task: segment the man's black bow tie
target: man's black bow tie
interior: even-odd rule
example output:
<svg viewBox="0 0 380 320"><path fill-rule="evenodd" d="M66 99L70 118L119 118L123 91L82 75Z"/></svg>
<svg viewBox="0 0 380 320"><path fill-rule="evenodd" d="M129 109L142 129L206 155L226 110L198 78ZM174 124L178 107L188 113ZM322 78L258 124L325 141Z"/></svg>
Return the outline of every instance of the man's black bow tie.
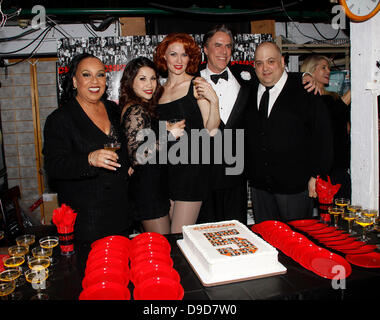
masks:
<svg viewBox="0 0 380 320"><path fill-rule="evenodd" d="M218 80L221 78L227 81L228 81L228 74L226 69L225 71L220 74L216 74L210 75L211 80L216 84L217 84Z"/></svg>

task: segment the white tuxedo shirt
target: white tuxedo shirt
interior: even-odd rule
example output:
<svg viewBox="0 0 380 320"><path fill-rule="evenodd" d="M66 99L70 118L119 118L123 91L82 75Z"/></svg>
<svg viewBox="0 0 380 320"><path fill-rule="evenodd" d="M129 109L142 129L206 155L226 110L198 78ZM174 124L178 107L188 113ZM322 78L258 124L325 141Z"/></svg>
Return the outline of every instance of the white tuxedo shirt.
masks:
<svg viewBox="0 0 380 320"><path fill-rule="evenodd" d="M234 105L238 95L240 89L240 85L231 72L228 67L226 69L228 73L228 81L220 78L216 84L212 81L210 77L214 73L209 70L207 66L206 68L200 71L200 75L209 83L211 84L217 95L219 99L219 107L220 117L224 124L226 124Z"/></svg>

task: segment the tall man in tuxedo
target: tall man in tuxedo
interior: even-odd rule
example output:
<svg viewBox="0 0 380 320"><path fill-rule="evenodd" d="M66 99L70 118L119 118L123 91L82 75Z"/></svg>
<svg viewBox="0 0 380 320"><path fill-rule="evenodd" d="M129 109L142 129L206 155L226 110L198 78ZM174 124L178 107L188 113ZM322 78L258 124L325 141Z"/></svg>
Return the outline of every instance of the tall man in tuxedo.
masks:
<svg viewBox="0 0 380 320"><path fill-rule="evenodd" d="M246 165L248 177L252 181L253 189L252 197L254 209L255 223L267 220L276 220L285 221L295 219L300 219L312 216L313 200L316 196L315 185L317 175L324 175L328 173L332 162L332 132L330 120L326 107L319 97L306 92L299 81L290 78L285 70L284 59L278 46L270 41L259 44L255 52L255 71L260 83L256 84L252 92L252 108L247 108L245 137Z"/></svg>
<svg viewBox="0 0 380 320"><path fill-rule="evenodd" d="M246 115L246 109L252 105L250 94L254 86L259 83L253 67L249 65L237 64L232 65L230 62L234 45L232 32L224 25L218 25L205 34L203 40L203 50L207 58L207 64L201 65L200 76L206 79L212 86L218 96L221 120L219 128L223 140L221 144L215 143L215 149L226 141L231 144L230 149L235 154L235 158L243 162L244 152L238 143L244 143L243 139L239 138L240 130L244 130L244 119ZM244 172L237 174L227 174L226 169L239 165L225 160L220 164L215 164L212 158L210 191L207 200L203 201L199 216L198 223L221 221L235 219L247 224L247 180ZM318 89L310 76L301 77L299 73L290 73L289 77L305 85L304 89L309 92ZM214 145L211 145L211 156L213 155ZM217 138L211 138L212 142Z"/></svg>
<svg viewBox="0 0 380 320"><path fill-rule="evenodd" d="M236 219L245 224L247 223L247 182L242 172L228 174L225 169L244 165L243 140L238 141L237 129L244 129L244 111L249 103L249 98L252 86L256 78L253 67L248 65L230 64L233 46L233 37L231 31L223 25L216 27L205 34L203 41L203 50L207 57L207 66L200 72L200 76L206 79L212 86L218 96L221 120L219 128L223 140L222 144L216 144L216 138L212 140L217 148L228 140L230 150L236 154L236 163L229 163L223 158L222 164L211 164L211 189L207 200L203 202L198 221L199 223ZM210 155L213 156L213 142Z"/></svg>

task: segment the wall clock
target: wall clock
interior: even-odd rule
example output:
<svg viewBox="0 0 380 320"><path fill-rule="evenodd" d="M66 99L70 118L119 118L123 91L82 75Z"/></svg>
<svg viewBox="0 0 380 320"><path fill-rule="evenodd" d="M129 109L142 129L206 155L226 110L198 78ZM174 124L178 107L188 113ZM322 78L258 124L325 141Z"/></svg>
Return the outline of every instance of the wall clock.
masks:
<svg viewBox="0 0 380 320"><path fill-rule="evenodd" d="M344 8L346 15L351 19L355 21L364 21L369 19L377 13L380 9L380 0L340 0L340 3Z"/></svg>

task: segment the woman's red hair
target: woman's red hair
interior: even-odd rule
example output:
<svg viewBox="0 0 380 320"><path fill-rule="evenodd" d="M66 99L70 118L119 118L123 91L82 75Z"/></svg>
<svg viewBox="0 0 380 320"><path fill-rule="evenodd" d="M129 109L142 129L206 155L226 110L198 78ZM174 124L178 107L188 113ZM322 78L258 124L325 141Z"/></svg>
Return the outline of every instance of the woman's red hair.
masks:
<svg viewBox="0 0 380 320"><path fill-rule="evenodd" d="M196 43L193 37L188 34L184 33L171 33L166 36L158 45L155 50L154 57L154 62L160 72L167 73L167 64L164 56L167 49L170 44L178 42L183 44L185 52L189 57L189 62L185 71L190 74L195 74L198 70L199 65L201 60L201 51L199 47Z"/></svg>

